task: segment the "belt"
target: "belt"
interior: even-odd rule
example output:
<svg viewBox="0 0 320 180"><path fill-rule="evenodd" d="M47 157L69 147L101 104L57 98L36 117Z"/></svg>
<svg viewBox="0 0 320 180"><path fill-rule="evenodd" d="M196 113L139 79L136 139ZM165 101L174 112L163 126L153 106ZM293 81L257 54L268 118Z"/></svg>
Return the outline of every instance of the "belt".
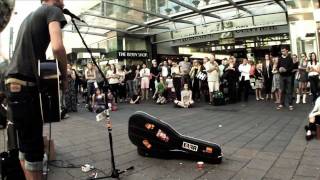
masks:
<svg viewBox="0 0 320 180"><path fill-rule="evenodd" d="M18 79L14 78L9 78L5 80L5 84L9 84L14 83L19 84L23 86L30 86L30 87L38 85L34 82L31 82Z"/></svg>

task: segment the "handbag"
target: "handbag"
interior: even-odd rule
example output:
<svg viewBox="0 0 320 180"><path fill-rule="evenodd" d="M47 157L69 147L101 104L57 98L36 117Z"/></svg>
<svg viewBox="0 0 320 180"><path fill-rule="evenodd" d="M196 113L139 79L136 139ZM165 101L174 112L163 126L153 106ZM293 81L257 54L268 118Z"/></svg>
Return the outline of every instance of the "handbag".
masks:
<svg viewBox="0 0 320 180"><path fill-rule="evenodd" d="M197 72L196 78L203 81L207 79L207 74L201 71L198 73Z"/></svg>

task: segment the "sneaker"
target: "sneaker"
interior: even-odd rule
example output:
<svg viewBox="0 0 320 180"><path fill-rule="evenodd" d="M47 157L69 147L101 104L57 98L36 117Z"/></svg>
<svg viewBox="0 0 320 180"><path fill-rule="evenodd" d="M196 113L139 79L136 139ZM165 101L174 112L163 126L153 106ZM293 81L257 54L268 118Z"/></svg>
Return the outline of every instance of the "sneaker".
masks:
<svg viewBox="0 0 320 180"><path fill-rule="evenodd" d="M291 106L289 106L289 110L291 111L295 109L294 108L291 104Z"/></svg>
<svg viewBox="0 0 320 180"><path fill-rule="evenodd" d="M277 110L279 110L283 108L283 104L282 106L281 104L277 106Z"/></svg>

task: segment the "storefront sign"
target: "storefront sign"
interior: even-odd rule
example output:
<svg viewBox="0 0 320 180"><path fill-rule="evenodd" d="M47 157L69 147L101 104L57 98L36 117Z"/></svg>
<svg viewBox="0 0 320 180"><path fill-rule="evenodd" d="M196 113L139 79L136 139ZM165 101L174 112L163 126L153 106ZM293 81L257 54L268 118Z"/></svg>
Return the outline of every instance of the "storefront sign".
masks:
<svg viewBox="0 0 320 180"><path fill-rule="evenodd" d="M123 59L144 59L149 57L149 56L148 52L142 51L118 51L117 53L118 59L122 58Z"/></svg>

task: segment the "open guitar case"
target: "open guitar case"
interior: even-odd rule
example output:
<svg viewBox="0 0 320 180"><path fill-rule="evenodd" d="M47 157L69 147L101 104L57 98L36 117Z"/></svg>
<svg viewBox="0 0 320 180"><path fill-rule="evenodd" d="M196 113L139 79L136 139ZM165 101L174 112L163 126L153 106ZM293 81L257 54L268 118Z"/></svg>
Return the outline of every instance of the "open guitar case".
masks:
<svg viewBox="0 0 320 180"><path fill-rule="evenodd" d="M222 152L221 147L217 144L194 138L182 135L176 131L176 130L166 123L144 112L138 111L132 115L129 119L129 123L128 132L129 138L132 143L137 146L138 153L143 156L147 156L160 158L171 159L179 159L184 158L194 160L200 160L212 163L218 164L222 162Z"/></svg>

